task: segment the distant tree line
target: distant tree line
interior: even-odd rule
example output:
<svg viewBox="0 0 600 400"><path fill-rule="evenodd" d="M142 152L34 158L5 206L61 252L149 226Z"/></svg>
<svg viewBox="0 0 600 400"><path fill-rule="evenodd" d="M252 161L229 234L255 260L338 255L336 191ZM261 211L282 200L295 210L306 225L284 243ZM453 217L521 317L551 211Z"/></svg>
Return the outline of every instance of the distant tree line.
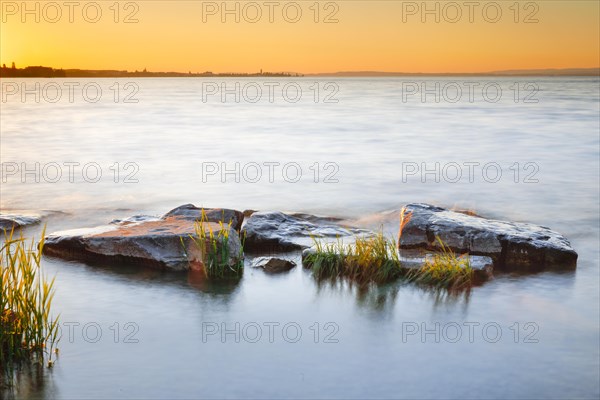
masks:
<svg viewBox="0 0 600 400"><path fill-rule="evenodd" d="M134 72L114 70L94 70L72 69L55 69L50 67L36 66L29 66L21 69L16 68L14 61L9 69L4 63L0 71L0 77L40 77L44 78L67 77L91 77L95 78L116 77L262 77L298 77L303 75L292 73L272 73L268 72L250 73L218 73L216 74L211 72L195 73L190 72L186 73L174 72L149 72L145 69L142 71L134 71Z"/></svg>
<svg viewBox="0 0 600 400"><path fill-rule="evenodd" d="M0 70L0 77L45 77L49 78L58 77L65 77L67 76L64 70L60 69L54 69L49 67L37 66L29 66L25 68L20 69L16 67L13 61L11 68L7 68L5 64L3 64Z"/></svg>

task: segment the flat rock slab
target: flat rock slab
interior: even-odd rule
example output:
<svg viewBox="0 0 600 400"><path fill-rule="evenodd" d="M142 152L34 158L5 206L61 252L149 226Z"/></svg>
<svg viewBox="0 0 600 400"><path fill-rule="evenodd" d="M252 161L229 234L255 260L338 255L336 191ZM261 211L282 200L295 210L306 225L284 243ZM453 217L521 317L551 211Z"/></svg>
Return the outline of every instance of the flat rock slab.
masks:
<svg viewBox="0 0 600 400"><path fill-rule="evenodd" d="M206 256L192 238L197 238L195 227L197 219L193 216L200 216L201 210L186 204L171 211L160 218L144 216L136 216L122 220L116 220L107 225L91 228L78 229L53 233L46 238L44 253L48 255L91 262L110 262L129 263L170 270L200 269ZM208 218L204 225L205 230L211 229L216 234L221 230L221 220L229 233L229 261L232 266L241 258L241 244L238 233L234 229L227 226L229 220L222 221L222 216L238 216L235 210L207 209L206 214ZM241 220L234 223L241 226Z"/></svg>
<svg viewBox="0 0 600 400"><path fill-rule="evenodd" d="M251 265L254 268L262 268L265 272L270 273L279 273L288 271L296 267L296 263L292 261L285 259L273 257L259 257L252 260Z"/></svg>
<svg viewBox="0 0 600 400"><path fill-rule="evenodd" d="M6 230L6 231L31 225L39 224L41 221L41 216L30 215L12 214L8 214L2 213L0 216L0 230L2 231Z"/></svg>
<svg viewBox="0 0 600 400"><path fill-rule="evenodd" d="M345 240L344 242L352 242L356 236L371 236L372 232L362 229L340 226L341 219L319 217L306 214L286 214L276 211L254 212L247 220L243 228L243 233L245 237L244 249L249 252L275 253L299 250L310 247L314 244L312 237L327 241Z"/></svg>
<svg viewBox="0 0 600 400"><path fill-rule="evenodd" d="M531 224L500 221L483 218L425 204L409 204L403 208L403 218L408 219L399 236L398 245L400 249L414 249L440 251L441 247L435 237L439 237L455 253L491 257L495 268L534 271L563 268L571 269L575 267L578 256L566 238L548 228Z"/></svg>

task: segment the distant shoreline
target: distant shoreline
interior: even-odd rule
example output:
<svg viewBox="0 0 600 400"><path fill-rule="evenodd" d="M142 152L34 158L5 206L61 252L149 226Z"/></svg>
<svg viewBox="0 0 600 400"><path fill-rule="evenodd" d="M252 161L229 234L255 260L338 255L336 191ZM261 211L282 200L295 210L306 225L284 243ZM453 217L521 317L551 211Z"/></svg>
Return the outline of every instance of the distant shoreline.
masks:
<svg viewBox="0 0 600 400"><path fill-rule="evenodd" d="M276 77L293 78L302 77L367 78L412 77L570 77L600 77L600 68L537 69L529 70L511 70L474 73L422 73L400 72L358 71L344 71L329 73L304 74L289 72L268 72L246 73L219 73L205 72L201 73L161 72L138 71L67 69L58 69L40 66L30 66L23 68L12 68L4 67L0 68L0 78L128 78L132 77L139 78L191 78L195 77L208 78L263 78Z"/></svg>
<svg viewBox="0 0 600 400"><path fill-rule="evenodd" d="M132 72L124 70L95 70L73 69L56 69L51 67L35 66L30 66L23 68L12 68L4 67L0 68L0 78L102 78L109 78L148 77L152 78L163 77L261 77L298 77L303 75L292 73L273 73L269 72L247 73L216 73L208 72L198 73L162 72L136 71Z"/></svg>
<svg viewBox="0 0 600 400"><path fill-rule="evenodd" d="M329 73L309 74L305 74L305 76L327 77L484 77L488 76L499 77L518 77L541 76L539 77L566 76L600 77L600 67L598 68L582 68L531 70L516 70L496 71L473 73L423 73L401 72L354 71Z"/></svg>

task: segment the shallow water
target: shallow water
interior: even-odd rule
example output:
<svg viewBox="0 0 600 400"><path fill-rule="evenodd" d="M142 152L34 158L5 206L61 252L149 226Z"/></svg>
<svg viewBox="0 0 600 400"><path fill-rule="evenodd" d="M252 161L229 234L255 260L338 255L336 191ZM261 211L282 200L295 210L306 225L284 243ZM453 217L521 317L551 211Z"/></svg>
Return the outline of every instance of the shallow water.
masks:
<svg viewBox="0 0 600 400"><path fill-rule="evenodd" d="M57 275L55 309L61 313L63 336L57 365L32 384L25 373L19 395L52 398L328 397L349 398L596 398L600 395L599 304L599 80L594 78L503 78L467 79L480 84L497 83L504 89L498 102L492 103L477 95L472 103L465 95L454 104L449 96L404 99L406 84L424 79L289 79L276 80L128 79L98 80L104 94L96 104L76 96L71 104L65 93L57 103L14 96L2 100L0 157L4 167L0 199L2 210L48 210L48 231L89 226L140 213L159 215L183 203L242 209L278 209L354 218L358 225L396 232L398 208L407 201L473 209L484 216L543 224L566 235L580 255L576 272L500 276L466 295L454 297L397 284L362 292L347 286L317 285L308 272L298 268L278 277L248 268L238 284L209 285L190 276L110 267L100 268L45 258L46 272ZM276 93L272 103L265 95L257 103L214 96L203 99L203 85L224 82L228 85L297 82L304 94L295 104ZM241 168L251 162L298 163L303 170L299 182L277 169L272 184L265 168L259 183L248 183L250 175L236 174L202 176L209 164L234 168L237 161ZM470 183L464 167L461 181L451 184L452 176L402 174L412 165L433 167L438 161L441 169L449 163L498 163L503 172L497 183L478 166ZM53 184L41 171L51 163L98 163L103 177L94 184L77 169L72 184L63 165L62 178ZM123 103L123 91L116 102L110 86L135 82L139 103ZM525 91L514 102L513 84L537 84L536 103L524 103ZM223 325L234 332L239 322L239 344L234 333L207 335L207 330ZM337 85L336 103L323 102L327 83ZM127 161L137 165L136 183L125 183ZM457 81L451 78L427 79L428 88ZM32 169L37 161L40 172L23 176L22 165ZM323 181L337 167L336 183ZM19 172L8 174L8 163L17 163ZM310 167L319 162L318 184ZM51 81L88 83L96 81L68 79ZM28 85L49 80L13 80ZM120 173L116 184L113 165L118 161ZM318 103L310 86L321 89ZM303 334L293 344L298 326ZM263 333L254 341L257 324ZM329 171L322 168L327 163L336 163ZM37 235L39 226L25 232Z"/></svg>

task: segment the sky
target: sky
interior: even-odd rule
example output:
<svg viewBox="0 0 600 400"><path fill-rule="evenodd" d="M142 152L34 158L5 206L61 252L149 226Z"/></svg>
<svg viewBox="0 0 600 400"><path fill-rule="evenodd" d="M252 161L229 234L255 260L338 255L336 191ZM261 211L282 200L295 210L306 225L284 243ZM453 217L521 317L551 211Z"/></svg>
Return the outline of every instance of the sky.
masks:
<svg viewBox="0 0 600 400"><path fill-rule="evenodd" d="M104 69L194 72L255 72L259 71L311 73L345 71L424 72L482 72L512 69L591 68L600 66L600 1L556 1L430 1L426 2L361 0L329 1L223 1L171 0L119 1L111 0L81 1L10 1L0 0L0 62L10 66L13 61L17 66L42 65L57 68Z"/></svg>

